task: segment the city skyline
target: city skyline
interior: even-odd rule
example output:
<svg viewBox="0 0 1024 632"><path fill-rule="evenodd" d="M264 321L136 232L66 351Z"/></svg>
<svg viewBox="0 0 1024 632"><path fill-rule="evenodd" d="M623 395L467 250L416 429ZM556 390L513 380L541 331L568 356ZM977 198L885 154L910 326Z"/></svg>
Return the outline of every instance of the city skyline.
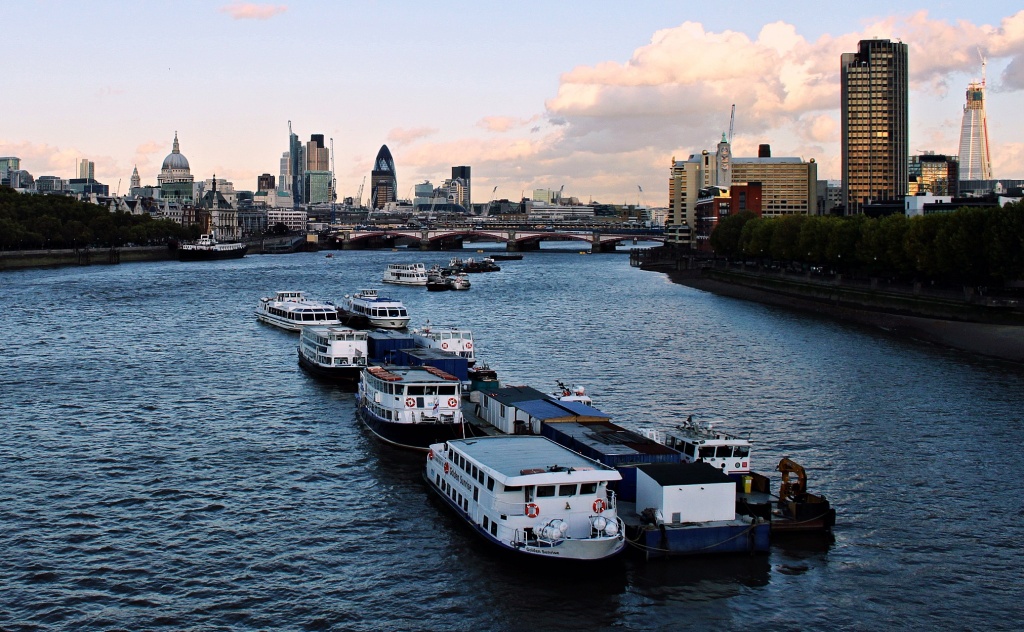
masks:
<svg viewBox="0 0 1024 632"><path fill-rule="evenodd" d="M0 155L18 156L33 175L73 176L83 158L95 163L96 178L123 193L136 165L143 184L154 184L177 130L197 179L226 178L238 189L255 189L259 174L278 174L282 152L288 151L288 120L300 139L317 133L334 139L339 199L355 194L382 144L389 146L399 175L397 196L410 199L416 182L442 180L454 165L471 165L476 189L512 199L538 188L564 189L566 196L666 206L669 160L712 148L729 126L730 105L737 104L733 156L756 156L759 143L771 144L773 155L817 160L820 179L840 178L840 57L863 39L889 38L909 45L910 152L957 153L964 89L981 75L978 49L988 58L987 104L994 178L1024 176L1024 132L1014 118L1024 84L1024 13L1006 1L970 7L917 3L898 13L879 1L827 9L804 1L780 8L736 1L726 9L639 2L627 7L598 1L585 13L569 7L527 2L512 8L458 7L459 37L437 31L442 8L401 2L352 7L316 3L264 4L196 2L133 8L115 3L63 6L58 13L40 4L15 4L0 29L28 72L13 74L0 97Z"/></svg>

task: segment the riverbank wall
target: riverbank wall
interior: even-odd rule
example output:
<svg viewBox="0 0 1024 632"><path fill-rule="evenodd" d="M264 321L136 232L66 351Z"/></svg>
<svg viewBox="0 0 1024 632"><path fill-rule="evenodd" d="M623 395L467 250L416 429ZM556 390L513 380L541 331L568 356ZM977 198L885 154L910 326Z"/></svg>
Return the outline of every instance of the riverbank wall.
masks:
<svg viewBox="0 0 1024 632"><path fill-rule="evenodd" d="M164 246L147 246L143 247L128 247L104 249L59 249L0 252L0 271L44 267L96 265L106 265L135 262L168 260L174 258L175 252Z"/></svg>
<svg viewBox="0 0 1024 632"><path fill-rule="evenodd" d="M663 272L674 282L721 295L804 311L878 328L897 336L912 338L953 349L1024 364L1024 305L1013 299L986 296L977 288L965 288L961 291L936 290L918 285L904 286L889 285L878 280L845 280L840 276L825 278L806 273L793 273L780 270L733 268L721 262L663 262L638 266L644 269Z"/></svg>

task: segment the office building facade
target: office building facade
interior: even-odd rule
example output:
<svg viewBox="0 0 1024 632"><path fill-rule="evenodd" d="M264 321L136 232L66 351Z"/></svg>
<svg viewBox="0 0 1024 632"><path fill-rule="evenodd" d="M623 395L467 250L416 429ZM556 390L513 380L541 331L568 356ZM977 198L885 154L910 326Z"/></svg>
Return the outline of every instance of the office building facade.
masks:
<svg viewBox="0 0 1024 632"><path fill-rule="evenodd" d="M841 122L843 203L847 215L859 214L865 204L873 201L902 198L907 192L908 172L908 47L905 43L880 40L860 40L858 52L841 54Z"/></svg>

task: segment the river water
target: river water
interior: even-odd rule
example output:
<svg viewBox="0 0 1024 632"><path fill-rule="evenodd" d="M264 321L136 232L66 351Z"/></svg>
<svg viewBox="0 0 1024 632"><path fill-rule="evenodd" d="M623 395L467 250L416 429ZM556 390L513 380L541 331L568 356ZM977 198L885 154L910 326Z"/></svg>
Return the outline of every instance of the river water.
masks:
<svg viewBox="0 0 1024 632"><path fill-rule="evenodd" d="M838 510L834 544L774 547L767 556L644 561L630 554L598 571L537 567L496 554L430 497L420 479L421 457L380 444L356 421L353 395L314 380L296 366L296 336L256 322L252 311L259 297L287 288L334 300L363 287L376 287L388 262L446 263L448 255L401 250L260 256L215 263L166 262L19 271L0 274L0 406L0 629L592 630L725 629L1017 629L1021 618L1024 506L1021 502L1024 370L813 316L709 294L671 283L661 274L630 269L626 253L585 255L566 243L504 263L500 272L474 275L469 292L430 293L420 288L389 287L410 308L414 324L453 324L473 328L479 354L506 382L550 390L558 379L585 385L599 407L625 427L670 426L689 415L754 438L756 469L769 470L785 455L808 467L811 490L826 494Z"/></svg>

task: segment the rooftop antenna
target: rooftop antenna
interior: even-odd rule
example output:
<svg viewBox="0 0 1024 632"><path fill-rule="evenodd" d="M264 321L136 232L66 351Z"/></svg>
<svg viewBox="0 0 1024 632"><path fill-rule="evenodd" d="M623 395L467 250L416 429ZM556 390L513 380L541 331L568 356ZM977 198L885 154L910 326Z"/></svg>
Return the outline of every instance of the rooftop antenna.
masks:
<svg viewBox="0 0 1024 632"><path fill-rule="evenodd" d="M982 66L982 79L981 84L984 88L986 84L986 70L987 60L979 47L977 50Z"/></svg>

